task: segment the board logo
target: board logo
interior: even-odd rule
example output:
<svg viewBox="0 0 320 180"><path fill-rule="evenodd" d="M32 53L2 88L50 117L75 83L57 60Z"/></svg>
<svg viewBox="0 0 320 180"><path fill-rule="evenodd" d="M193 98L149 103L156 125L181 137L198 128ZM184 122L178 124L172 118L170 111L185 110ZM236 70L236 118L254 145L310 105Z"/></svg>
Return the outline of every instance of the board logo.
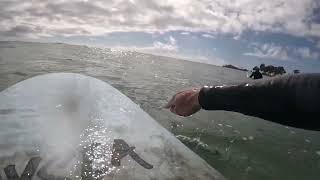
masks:
<svg viewBox="0 0 320 180"><path fill-rule="evenodd" d="M134 151L135 147L130 147L124 140L120 139L115 139L114 141L113 148L112 152L113 150L111 161L112 165L116 166L120 166L120 163L121 159L128 155L139 164L145 168L148 169L152 169L153 167L152 165L148 163L144 160L137 154Z"/></svg>

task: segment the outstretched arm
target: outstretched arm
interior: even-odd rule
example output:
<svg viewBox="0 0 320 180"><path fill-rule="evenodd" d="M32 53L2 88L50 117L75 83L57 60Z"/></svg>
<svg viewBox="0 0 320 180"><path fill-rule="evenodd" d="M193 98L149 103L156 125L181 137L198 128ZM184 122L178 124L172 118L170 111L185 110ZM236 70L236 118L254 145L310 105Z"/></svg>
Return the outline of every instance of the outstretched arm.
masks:
<svg viewBox="0 0 320 180"><path fill-rule="evenodd" d="M320 112L320 74L298 74L300 75L283 76L264 81L243 84L232 86L226 86L204 87L194 92L193 96L199 95L197 97L198 102L190 101L189 106L202 108L208 110L222 110L239 112L244 114L262 118L267 120L286 125L301 128L313 130L320 130L320 122L319 118ZM180 102L179 104L170 102L174 107L172 111L179 115L186 116L193 114L184 112L180 109L186 109L182 106L178 106L188 97L182 92L179 94L175 95L172 102Z"/></svg>

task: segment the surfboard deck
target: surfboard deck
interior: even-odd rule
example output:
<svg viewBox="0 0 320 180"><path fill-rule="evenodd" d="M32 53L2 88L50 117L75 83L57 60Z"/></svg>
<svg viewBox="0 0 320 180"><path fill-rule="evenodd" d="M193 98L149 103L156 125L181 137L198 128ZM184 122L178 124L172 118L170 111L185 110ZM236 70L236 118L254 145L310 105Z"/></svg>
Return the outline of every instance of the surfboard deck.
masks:
<svg viewBox="0 0 320 180"><path fill-rule="evenodd" d="M165 180L172 179L200 179L221 180L225 179L222 175L184 145L127 97L117 90L103 81L87 76L70 73L54 73L34 77L11 86L0 93L0 174L3 179L10 179L19 177L30 179L105 179L120 180L125 179L138 180L161 179Z"/></svg>

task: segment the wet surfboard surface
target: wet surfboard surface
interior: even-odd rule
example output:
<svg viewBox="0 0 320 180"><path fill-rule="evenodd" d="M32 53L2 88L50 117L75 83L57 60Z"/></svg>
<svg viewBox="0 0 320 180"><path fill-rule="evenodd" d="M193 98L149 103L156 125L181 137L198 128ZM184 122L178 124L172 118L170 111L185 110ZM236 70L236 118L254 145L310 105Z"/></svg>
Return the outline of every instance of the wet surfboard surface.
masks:
<svg viewBox="0 0 320 180"><path fill-rule="evenodd" d="M54 73L34 77L16 84L0 92L0 179L65 179L102 179L123 180L128 179L135 180L178 179L176 180L188 179L221 180L225 179L222 175L184 145L127 97L117 90L103 81L87 76L70 73Z"/></svg>

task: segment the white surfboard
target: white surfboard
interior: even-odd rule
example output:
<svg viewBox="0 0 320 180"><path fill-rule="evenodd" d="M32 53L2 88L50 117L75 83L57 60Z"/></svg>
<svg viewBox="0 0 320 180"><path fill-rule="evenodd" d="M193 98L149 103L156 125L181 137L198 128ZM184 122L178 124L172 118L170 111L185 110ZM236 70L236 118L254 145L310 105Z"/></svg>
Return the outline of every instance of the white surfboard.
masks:
<svg viewBox="0 0 320 180"><path fill-rule="evenodd" d="M21 82L5 90L0 93L0 174L2 179L40 179L44 180L59 179L87 179L138 180L172 179L177 180L188 179L223 180L223 176L185 146L169 132L161 126L127 97L111 86L100 80L82 75L69 73L55 73L35 77Z"/></svg>

